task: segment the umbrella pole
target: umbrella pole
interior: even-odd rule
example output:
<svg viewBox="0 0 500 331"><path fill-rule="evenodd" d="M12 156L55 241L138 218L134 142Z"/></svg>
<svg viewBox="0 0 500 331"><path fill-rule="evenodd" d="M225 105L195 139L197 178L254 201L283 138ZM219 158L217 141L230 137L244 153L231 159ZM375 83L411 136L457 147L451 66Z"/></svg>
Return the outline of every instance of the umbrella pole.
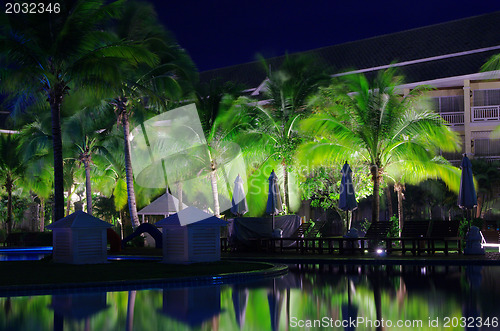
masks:
<svg viewBox="0 0 500 331"><path fill-rule="evenodd" d="M349 229L349 225L350 227L349 223L348 210L346 210L345 212L346 214L345 213L346 220L346 224L345 222L346 226L346 233Z"/></svg>
<svg viewBox="0 0 500 331"><path fill-rule="evenodd" d="M471 223L472 216L473 210L472 208L468 214L470 214L468 218L469 219L468 224L468 231L470 231Z"/></svg>
<svg viewBox="0 0 500 331"><path fill-rule="evenodd" d="M348 230L350 230L352 225L352 211L347 211L348 217Z"/></svg>

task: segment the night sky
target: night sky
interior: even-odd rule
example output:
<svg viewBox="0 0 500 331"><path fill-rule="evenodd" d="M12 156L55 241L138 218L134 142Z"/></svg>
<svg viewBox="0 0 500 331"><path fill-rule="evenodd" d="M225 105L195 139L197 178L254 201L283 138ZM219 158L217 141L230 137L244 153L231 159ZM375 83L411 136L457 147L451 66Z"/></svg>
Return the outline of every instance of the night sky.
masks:
<svg viewBox="0 0 500 331"><path fill-rule="evenodd" d="M209 0L203 1L187 0L181 1L155 0L154 3L161 21L173 32L181 46L188 51L200 71L208 70L253 61L258 53L270 57L327 46L454 20L500 10L500 1L496 0L428 0L406 1L381 0L377 1L351 0L256 0L252 1L234 0Z"/></svg>

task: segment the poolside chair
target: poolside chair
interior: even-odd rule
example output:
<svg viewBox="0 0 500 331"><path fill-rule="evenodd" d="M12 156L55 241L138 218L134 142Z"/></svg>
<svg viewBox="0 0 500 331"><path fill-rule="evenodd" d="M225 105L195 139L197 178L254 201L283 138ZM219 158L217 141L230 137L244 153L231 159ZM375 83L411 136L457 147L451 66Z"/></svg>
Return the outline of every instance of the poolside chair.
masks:
<svg viewBox="0 0 500 331"><path fill-rule="evenodd" d="M322 248L323 242L321 238L318 238L318 234L321 235L321 231L324 227L326 225L326 221L316 221L314 225L307 233L302 240L298 241L302 253L306 252L310 249L314 253L317 249L319 253L322 253Z"/></svg>
<svg viewBox="0 0 500 331"><path fill-rule="evenodd" d="M391 250L400 250L404 256L406 252L409 251L414 255L419 254L426 250L425 239L428 235L429 231L430 221L426 220L420 221L408 221L404 223L400 238L395 238L394 241L399 241L401 244L401 248L391 248Z"/></svg>
<svg viewBox="0 0 500 331"><path fill-rule="evenodd" d="M291 235L287 237L273 238L266 238L263 242L263 246L267 249L271 251L275 251L276 247L276 242L278 242L279 250L281 253L285 249L296 249L298 252L299 248L298 247L299 245L297 241L303 238L308 230L313 224L309 222L305 222L300 225Z"/></svg>
<svg viewBox="0 0 500 331"><path fill-rule="evenodd" d="M458 234L459 228L459 223L455 221L432 221L430 231L428 237L424 239L427 241L428 246L427 250L429 254L433 254L437 251L443 251L447 256L450 249L448 244L451 242L456 242L456 250L461 254L462 252L461 239ZM436 247L436 242L445 244L443 248Z"/></svg>
<svg viewBox="0 0 500 331"><path fill-rule="evenodd" d="M500 253L500 240L499 231L493 229L489 229L487 230L482 230L481 232L482 238L482 242L481 244L483 248L486 247L493 247L498 248L498 249Z"/></svg>
<svg viewBox="0 0 500 331"><path fill-rule="evenodd" d="M302 238L312 225L312 223L308 222L304 223L302 223L294 232L290 237L291 238Z"/></svg>
<svg viewBox="0 0 500 331"><path fill-rule="evenodd" d="M322 251L321 242L317 237L323 227L325 226L326 222L322 221L316 221L313 226L311 222L301 224L301 226L290 237L276 238L271 239L271 249L274 250L275 248L275 241L279 242L279 251L282 252L287 249L294 249L298 252L304 253L308 250L312 250L314 252L317 250L321 252ZM286 244L287 241L290 244Z"/></svg>
<svg viewBox="0 0 500 331"><path fill-rule="evenodd" d="M371 223L368 229L365 234L364 238L369 239L381 239L386 238L390 230L391 224L391 222L387 221L378 221L380 222L375 222Z"/></svg>
<svg viewBox="0 0 500 331"><path fill-rule="evenodd" d="M391 226L391 222L387 221L381 221L377 222L372 222L369 227L364 236L363 241L368 241L367 246L369 250L373 250L381 241L385 242L386 246L386 250L390 251L390 246L392 246L392 240L387 240L388 236Z"/></svg>

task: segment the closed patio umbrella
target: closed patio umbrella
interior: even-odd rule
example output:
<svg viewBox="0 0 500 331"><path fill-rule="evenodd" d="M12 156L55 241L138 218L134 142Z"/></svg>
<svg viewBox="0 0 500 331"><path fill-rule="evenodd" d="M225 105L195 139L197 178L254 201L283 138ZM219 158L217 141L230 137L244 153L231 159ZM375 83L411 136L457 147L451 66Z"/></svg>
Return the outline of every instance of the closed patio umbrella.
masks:
<svg viewBox="0 0 500 331"><path fill-rule="evenodd" d="M243 185L243 181L240 175L238 175L235 180L233 193L232 202L231 212L236 215L241 216L247 212L248 212L248 207L245 194Z"/></svg>
<svg viewBox="0 0 500 331"><path fill-rule="evenodd" d="M269 178L269 185L268 198L266 208L266 213L272 215L272 227L274 231L274 216L278 214L283 211L282 202L276 175L273 169Z"/></svg>
<svg viewBox="0 0 500 331"><path fill-rule="evenodd" d="M342 210L346 211L347 215L349 214L349 211L351 211L351 217L348 216L348 231L351 227L352 211L357 209L357 204L355 196L354 188L352 180L352 171L349 165L346 161L342 169L342 176L340 189L339 208Z"/></svg>
<svg viewBox="0 0 500 331"><path fill-rule="evenodd" d="M469 159L465 153L460 166L462 171L461 174L461 179L458 198L458 206L463 209L473 209L477 204L477 198L473 180L472 167L471 163ZM469 229L470 227L470 218L469 220Z"/></svg>

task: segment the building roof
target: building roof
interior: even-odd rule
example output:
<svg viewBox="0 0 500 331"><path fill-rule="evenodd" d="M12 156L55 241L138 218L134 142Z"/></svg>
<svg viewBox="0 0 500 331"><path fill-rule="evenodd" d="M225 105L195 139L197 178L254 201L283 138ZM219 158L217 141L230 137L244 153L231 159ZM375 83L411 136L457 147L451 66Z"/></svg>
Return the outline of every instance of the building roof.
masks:
<svg viewBox="0 0 500 331"><path fill-rule="evenodd" d="M477 73L489 57L500 52L500 12L487 14L419 28L331 46L294 54L308 54L321 60L331 68L331 74L354 70L374 71L375 68L389 65L395 62L404 64L401 68L407 83L433 80L435 79ZM200 74L200 79L205 82L220 76L224 80L232 80L246 85L250 88L256 88L266 77L265 73L260 62L251 62L229 67L207 71ZM271 68L278 68L285 56L280 56L268 60Z"/></svg>
<svg viewBox="0 0 500 331"><path fill-rule="evenodd" d="M175 197L168 193L166 193L161 196L139 211L138 212L139 215L165 215L175 213L179 210L179 200ZM183 204L183 208L187 208L187 205Z"/></svg>
<svg viewBox="0 0 500 331"><path fill-rule="evenodd" d="M71 229L80 228L84 228L103 229L112 227L112 225L86 213L80 210L79 210L47 226L46 229L52 230L56 229L67 228L73 228Z"/></svg>
<svg viewBox="0 0 500 331"><path fill-rule="evenodd" d="M179 212L168 217L155 223L155 226L159 227L170 226L183 226L187 225L190 226L194 225L209 226L226 226L227 222L224 221L219 218L212 215L192 206L184 209Z"/></svg>

